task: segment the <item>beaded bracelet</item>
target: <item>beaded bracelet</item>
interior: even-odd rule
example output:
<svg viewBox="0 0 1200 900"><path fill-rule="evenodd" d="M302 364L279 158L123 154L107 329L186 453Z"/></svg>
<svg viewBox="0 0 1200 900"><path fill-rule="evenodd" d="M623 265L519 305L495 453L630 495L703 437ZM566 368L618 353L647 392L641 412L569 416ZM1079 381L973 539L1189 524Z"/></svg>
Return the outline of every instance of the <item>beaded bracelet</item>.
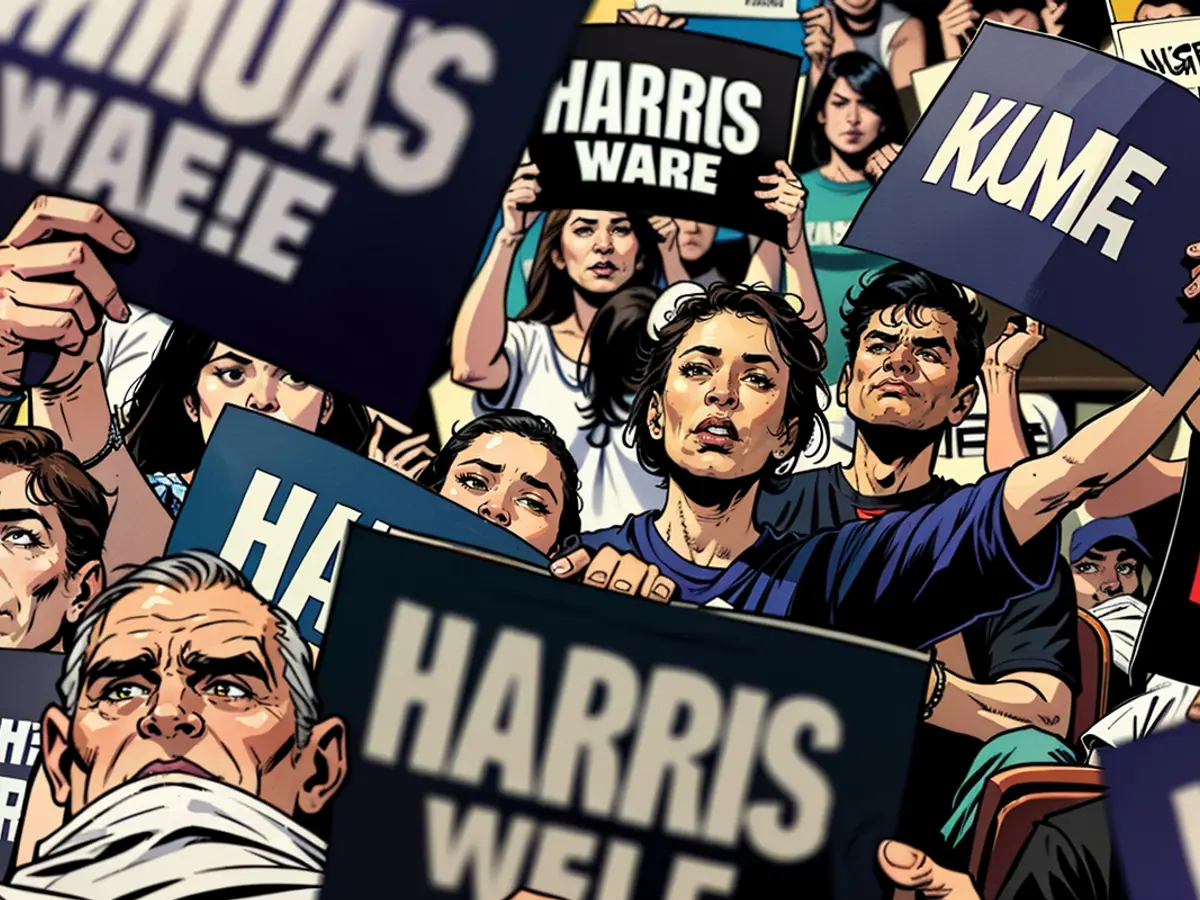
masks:
<svg viewBox="0 0 1200 900"><path fill-rule="evenodd" d="M935 673L935 683L933 692L931 697L925 708L923 717L926 721L931 717L935 709L942 699L946 685L946 668L944 664L937 660L933 661Z"/></svg>
<svg viewBox="0 0 1200 900"><path fill-rule="evenodd" d="M81 464L83 469L88 470L99 464L122 445L123 439L117 417L114 414L110 420L110 425L106 442L98 453Z"/></svg>

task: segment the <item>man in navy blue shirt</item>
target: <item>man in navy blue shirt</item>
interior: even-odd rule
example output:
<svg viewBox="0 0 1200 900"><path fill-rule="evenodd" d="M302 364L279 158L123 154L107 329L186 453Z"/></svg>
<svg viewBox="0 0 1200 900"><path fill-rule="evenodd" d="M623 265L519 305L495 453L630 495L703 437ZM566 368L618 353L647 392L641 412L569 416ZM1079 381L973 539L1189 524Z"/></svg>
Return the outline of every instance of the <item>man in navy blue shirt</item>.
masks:
<svg viewBox="0 0 1200 900"><path fill-rule="evenodd" d="M776 615L911 647L924 647L1005 606L1007 600L1047 588L1054 572L1058 541L1056 525L1063 515L1131 468L1179 416L1200 388L1200 358L1193 356L1164 395L1148 389L1106 415L1091 421L1057 451L963 488L937 504L807 536L780 535L755 523L754 508L762 482L806 447L824 426L820 403L825 352L788 297L775 293L718 284L667 309L654 308L649 325L654 335L641 387L633 402L629 428L643 466L663 476L668 487L665 508L630 517L622 526L583 536L585 547L551 564L554 574L623 593L665 600L677 590L684 601Z"/></svg>

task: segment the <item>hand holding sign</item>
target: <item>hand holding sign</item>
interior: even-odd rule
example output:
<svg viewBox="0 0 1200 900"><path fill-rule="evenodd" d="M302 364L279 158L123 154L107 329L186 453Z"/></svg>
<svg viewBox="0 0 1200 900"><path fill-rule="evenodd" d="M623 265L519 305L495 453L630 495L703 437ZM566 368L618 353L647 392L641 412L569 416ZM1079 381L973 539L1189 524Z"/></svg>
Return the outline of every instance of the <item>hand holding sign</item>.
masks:
<svg viewBox="0 0 1200 900"><path fill-rule="evenodd" d="M1014 317L1006 325L1002 333L985 351L984 369L1006 369L1012 372L1019 372L1029 354L1033 352L1045 339L1044 325L1028 317Z"/></svg>
<svg viewBox="0 0 1200 900"><path fill-rule="evenodd" d="M1068 5L1066 0L1046 0L1046 4L1040 12L1043 28L1047 34L1057 36L1062 34L1064 26L1062 21Z"/></svg>
<svg viewBox="0 0 1200 900"><path fill-rule="evenodd" d="M661 11L659 7L652 5L642 9L622 10L618 12L618 21L626 24L677 29L683 27L687 21L686 17L672 16Z"/></svg>
<svg viewBox="0 0 1200 900"><path fill-rule="evenodd" d="M896 159L902 148L900 144L890 143L878 149L868 159L863 171L872 182L877 182Z"/></svg>
<svg viewBox="0 0 1200 900"><path fill-rule="evenodd" d="M775 174L760 176L758 180L764 184L773 186L755 192L755 196L764 201L766 209L782 214L788 220L787 249L795 248L804 238L804 228L803 211L805 206L806 192L802 184L786 161L777 160Z"/></svg>
<svg viewBox="0 0 1200 900"><path fill-rule="evenodd" d="M368 458L387 467L415 481L432 460L435 454L428 444L429 434L414 435L411 427L396 419L371 409L375 422L368 449ZM389 430L401 435L401 439L386 452L382 450L382 441L384 433Z"/></svg>
<svg viewBox="0 0 1200 900"><path fill-rule="evenodd" d="M520 166L515 173L502 202L503 221L501 237L516 241L523 237L540 213L525 208L535 202L541 189L537 179L540 173L536 164L528 163Z"/></svg>
<svg viewBox="0 0 1200 900"><path fill-rule="evenodd" d="M36 380L43 386L61 390L72 385L88 365L95 365L99 357L105 315L123 323L131 315L114 281L89 244L81 240L38 243L59 232L89 239L115 253L127 254L135 244L128 232L99 206L62 198L41 196L31 204L0 244L0 378L7 389L20 389L26 352L40 344L59 352L50 372L42 372ZM71 278L73 282L33 280L49 277Z"/></svg>
<svg viewBox="0 0 1200 900"><path fill-rule="evenodd" d="M980 896L967 874L951 871L939 865L922 852L914 848L896 841L885 841L879 847L877 853L879 865L885 875L897 888L918 891L924 896L934 896L948 900L979 900Z"/></svg>
<svg viewBox="0 0 1200 900"><path fill-rule="evenodd" d="M834 40L833 36L834 24L832 13L828 7L822 5L804 12L801 17L805 32L805 38L803 44L804 51L810 62L809 82L814 84L819 78L833 54Z"/></svg>
<svg viewBox="0 0 1200 900"><path fill-rule="evenodd" d="M563 579L575 579L582 573L582 581L589 586L662 602L668 602L676 592L677 586L672 580L661 574L657 566L646 563L631 553L622 553L610 546L604 546L593 557L587 548L581 548L553 562L550 567L552 574Z"/></svg>
<svg viewBox="0 0 1200 900"><path fill-rule="evenodd" d="M938 20L946 60L959 58L970 42L981 16L979 12L974 8L972 0L950 0L943 12L939 14Z"/></svg>

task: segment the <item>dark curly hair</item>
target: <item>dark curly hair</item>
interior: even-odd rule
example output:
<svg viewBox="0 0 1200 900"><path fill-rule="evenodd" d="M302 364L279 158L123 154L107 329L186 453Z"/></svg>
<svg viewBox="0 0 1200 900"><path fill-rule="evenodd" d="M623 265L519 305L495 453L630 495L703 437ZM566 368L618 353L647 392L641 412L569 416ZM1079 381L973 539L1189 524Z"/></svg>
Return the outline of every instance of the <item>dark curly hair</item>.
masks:
<svg viewBox="0 0 1200 900"><path fill-rule="evenodd" d="M632 404L625 437L635 446L640 464L652 474L666 476L671 467L662 440L654 438L649 429L649 412L655 396L663 393L671 372L673 358L687 332L697 323L725 312L762 321L771 329L788 374L783 421L798 420L799 430L793 454L799 456L817 433L828 431L822 408L828 400L828 388L823 379L826 357L823 344L791 305L786 294L760 288L714 283L704 293L684 299L676 309L674 317L661 331L641 360L640 386Z"/></svg>
<svg viewBox="0 0 1200 900"><path fill-rule="evenodd" d="M563 473L561 515L556 545L561 546L566 538L579 534L581 527L580 479L577 465L565 443L551 423L543 417L519 410L485 413L455 431L433 460L418 477L418 482L436 492L440 491L454 462L463 451L481 436L492 434L511 433L542 445L558 461Z"/></svg>
<svg viewBox="0 0 1200 900"><path fill-rule="evenodd" d="M862 337L874 313L902 307L906 321L919 326L930 323L920 315L922 311L935 310L943 312L956 322L955 349L959 367L957 390L974 383L980 374L985 354L984 337L987 322L986 311L977 298L950 281L906 263L897 263L866 274L857 290L848 292L842 312L845 324L841 332L846 341L850 360L855 360Z"/></svg>

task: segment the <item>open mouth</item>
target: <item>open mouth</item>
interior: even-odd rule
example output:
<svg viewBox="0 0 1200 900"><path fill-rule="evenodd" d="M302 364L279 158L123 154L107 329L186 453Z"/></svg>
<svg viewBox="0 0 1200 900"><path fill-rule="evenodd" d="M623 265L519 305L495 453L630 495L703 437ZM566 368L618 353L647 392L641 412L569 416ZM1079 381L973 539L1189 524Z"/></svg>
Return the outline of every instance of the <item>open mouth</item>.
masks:
<svg viewBox="0 0 1200 900"><path fill-rule="evenodd" d="M602 277L608 277L617 271L616 265L610 261L604 260L589 267L592 272Z"/></svg>
<svg viewBox="0 0 1200 900"><path fill-rule="evenodd" d="M740 440L736 427L731 420L717 417L708 417L693 432L697 437L702 446L720 450L727 450Z"/></svg>
<svg viewBox="0 0 1200 900"><path fill-rule="evenodd" d="M216 780L212 774L200 767L184 759L174 759L158 761L149 764L137 773L135 779L147 778L155 775L175 773L184 774L207 779Z"/></svg>

